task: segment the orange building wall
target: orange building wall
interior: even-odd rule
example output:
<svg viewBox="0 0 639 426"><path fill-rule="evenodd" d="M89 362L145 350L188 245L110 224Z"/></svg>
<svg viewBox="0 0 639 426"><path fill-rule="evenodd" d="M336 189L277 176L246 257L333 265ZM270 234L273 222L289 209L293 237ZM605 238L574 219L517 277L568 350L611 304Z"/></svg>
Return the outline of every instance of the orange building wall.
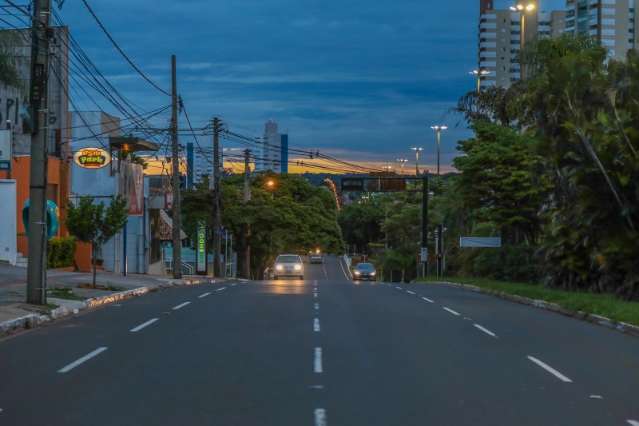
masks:
<svg viewBox="0 0 639 426"><path fill-rule="evenodd" d="M31 158L28 156L19 156L13 158L11 171L0 171L0 179L15 179L17 196L16 205L17 231L17 245L18 251L26 257L28 254L28 243L22 218L22 211L24 204L29 197L29 190ZM66 236L69 234L65 224L66 214L66 206L69 200L70 180L70 165L55 157L49 157L48 162L48 179L49 191L48 198L53 199L60 208L60 221L61 225L57 236Z"/></svg>

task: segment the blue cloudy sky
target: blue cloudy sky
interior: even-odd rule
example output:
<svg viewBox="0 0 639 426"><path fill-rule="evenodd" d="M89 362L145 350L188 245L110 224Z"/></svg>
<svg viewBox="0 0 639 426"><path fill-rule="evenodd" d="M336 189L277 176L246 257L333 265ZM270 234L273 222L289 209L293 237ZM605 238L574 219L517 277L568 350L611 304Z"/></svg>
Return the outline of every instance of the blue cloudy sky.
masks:
<svg viewBox="0 0 639 426"><path fill-rule="evenodd" d="M433 162L434 141L429 125L440 122L451 127L444 139L443 160L446 164L454 157L456 140L469 136L464 124L451 110L459 96L473 88L474 81L467 73L476 66L478 0L437 1L433 0L179 0L88 0L94 9L124 49L159 85L169 88L169 57L173 52L178 56L179 88L195 126L203 126L214 114L222 117L231 129L249 135L259 136L267 119L276 119L282 131L288 131L292 146L317 148L342 158L383 161L409 156L409 146L420 145L428 149L427 161ZM148 86L120 58L78 0L65 0L62 15L75 37L98 65L128 97L147 110L168 104L169 99ZM563 0L544 0L542 8L561 7Z"/></svg>

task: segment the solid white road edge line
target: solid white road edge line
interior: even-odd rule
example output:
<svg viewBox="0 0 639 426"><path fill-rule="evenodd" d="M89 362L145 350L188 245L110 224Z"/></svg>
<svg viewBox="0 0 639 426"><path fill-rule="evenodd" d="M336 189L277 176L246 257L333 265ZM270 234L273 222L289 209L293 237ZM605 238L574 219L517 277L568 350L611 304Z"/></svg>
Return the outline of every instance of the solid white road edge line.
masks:
<svg viewBox="0 0 639 426"><path fill-rule="evenodd" d="M315 421L315 426L325 426L327 425L326 416L326 410L324 409L318 408L320 409L315 409L314 413Z"/></svg>
<svg viewBox="0 0 639 426"><path fill-rule="evenodd" d="M447 307L443 307L443 309L452 314L456 316L460 316L460 313L457 312Z"/></svg>
<svg viewBox="0 0 639 426"><path fill-rule="evenodd" d="M572 380L558 371L536 358L531 356L526 356L529 360L545 370L550 373L556 377L560 380L566 383L572 383Z"/></svg>
<svg viewBox="0 0 639 426"><path fill-rule="evenodd" d="M108 349L107 347L100 347L95 350L82 357L59 370L57 372L63 374L68 372L87 361L97 356Z"/></svg>
<svg viewBox="0 0 639 426"><path fill-rule="evenodd" d="M154 318L141 324L131 329L130 332L134 333L138 332L143 329L160 320L158 318Z"/></svg>
<svg viewBox="0 0 639 426"><path fill-rule="evenodd" d="M628 424L632 426L639 426L639 421L629 419L628 421L627 419Z"/></svg>
<svg viewBox="0 0 639 426"><path fill-rule="evenodd" d="M422 301L423 300L430 303L434 303L434 301L426 297L422 297Z"/></svg>
<svg viewBox="0 0 639 426"><path fill-rule="evenodd" d="M204 298L212 294L210 293L212 292L206 292L206 293L199 295L198 298Z"/></svg>
<svg viewBox="0 0 639 426"><path fill-rule="evenodd" d="M338 263L339 263L342 270L346 279L349 281L353 280L352 279L352 275L349 279L349 276L346 271L343 265L342 260L343 259L338 259Z"/></svg>
<svg viewBox="0 0 639 426"><path fill-rule="evenodd" d="M315 317L313 326L314 332L320 332L320 322L319 318L316 318Z"/></svg>
<svg viewBox="0 0 639 426"><path fill-rule="evenodd" d="M314 373L323 373L322 358L322 348L320 347L316 347L314 353Z"/></svg>
<svg viewBox="0 0 639 426"><path fill-rule="evenodd" d="M185 302L176 306L173 307L172 310L178 310L190 304L191 304L190 300L189 302Z"/></svg>
<svg viewBox="0 0 639 426"><path fill-rule="evenodd" d="M492 337L497 338L497 335L491 331L482 326L478 324L474 324L474 327L478 329L488 335Z"/></svg>

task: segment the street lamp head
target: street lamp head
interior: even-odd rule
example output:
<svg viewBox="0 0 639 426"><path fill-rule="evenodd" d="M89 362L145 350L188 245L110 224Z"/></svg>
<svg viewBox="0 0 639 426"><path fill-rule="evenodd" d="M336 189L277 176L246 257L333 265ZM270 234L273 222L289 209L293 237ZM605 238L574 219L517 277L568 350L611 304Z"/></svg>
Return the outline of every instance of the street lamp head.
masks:
<svg viewBox="0 0 639 426"><path fill-rule="evenodd" d="M430 128L436 131L440 131L447 130L448 128L448 126L444 125L434 125Z"/></svg>
<svg viewBox="0 0 639 426"><path fill-rule="evenodd" d="M274 179L269 179L268 181L267 179L266 185L268 189L273 189L275 187L276 183Z"/></svg>
<svg viewBox="0 0 639 426"><path fill-rule="evenodd" d="M423 151L423 148L419 147L412 147L411 149L414 151L418 152Z"/></svg>
<svg viewBox="0 0 639 426"><path fill-rule="evenodd" d="M522 3L518 3L514 6L510 6L510 10L516 12L525 12L523 11L530 12L535 11L537 7L535 2L533 1L528 1L530 2Z"/></svg>

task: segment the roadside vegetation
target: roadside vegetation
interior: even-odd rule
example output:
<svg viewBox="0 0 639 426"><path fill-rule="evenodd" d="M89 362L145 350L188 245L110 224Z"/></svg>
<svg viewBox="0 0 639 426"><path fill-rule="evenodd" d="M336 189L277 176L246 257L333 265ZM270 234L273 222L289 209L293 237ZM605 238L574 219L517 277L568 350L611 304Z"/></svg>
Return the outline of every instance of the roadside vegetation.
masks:
<svg viewBox="0 0 639 426"><path fill-rule="evenodd" d="M435 225L442 223L446 231L444 235L447 275L488 279L491 285L548 296L550 301L559 299L571 309L592 304L592 312L630 321L636 317L637 306L619 300L639 300L639 110L639 55L631 51L625 61L608 60L605 50L589 39L565 37L540 40L526 51L527 79L507 88L493 88L468 93L459 102L457 111L463 115L474 132L473 138L458 142L459 157L453 162L459 174L446 176L439 182L432 180L429 219L431 266L433 263ZM415 278L419 243L419 193L372 194L343 209L340 220L347 244L358 251L375 255L384 269L402 270L405 280ZM500 236L504 244L501 249L459 249L459 236Z"/></svg>
<svg viewBox="0 0 639 426"><path fill-rule="evenodd" d="M243 202L243 176L231 176L222 180L223 226L231 231L236 238L233 246L238 253L239 271L243 270L243 253L246 245L250 243L252 276L261 278L263 271L273 263L277 255L283 253L307 254L311 250L319 248L326 253L342 254L344 247L341 230L337 223L337 206L334 196L327 188L314 186L299 176L262 173L253 177L251 181L251 201ZM204 221L210 230L213 222L212 214L213 196L208 187L208 180L204 181L194 189L184 192L183 209L185 232L194 239L198 221ZM212 247L213 235L208 235L208 246ZM247 238L247 226L251 227Z"/></svg>

